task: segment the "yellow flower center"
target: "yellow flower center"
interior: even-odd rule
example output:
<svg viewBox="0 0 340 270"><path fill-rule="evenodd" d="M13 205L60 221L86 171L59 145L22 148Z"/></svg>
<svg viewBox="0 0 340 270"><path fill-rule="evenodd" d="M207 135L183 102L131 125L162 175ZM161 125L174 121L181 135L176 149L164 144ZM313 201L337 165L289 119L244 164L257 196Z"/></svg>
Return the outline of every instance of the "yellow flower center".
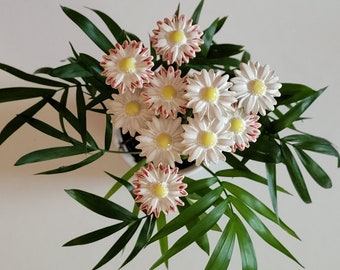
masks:
<svg viewBox="0 0 340 270"><path fill-rule="evenodd" d="M248 83L249 88L253 94L262 95L264 94L266 90L266 86L262 80L254 79Z"/></svg>
<svg viewBox="0 0 340 270"><path fill-rule="evenodd" d="M156 143L158 147L164 149L164 150L168 150L171 146L172 142L172 139L170 135L166 133L162 133L158 135L156 139Z"/></svg>
<svg viewBox="0 0 340 270"><path fill-rule="evenodd" d="M185 36L183 32L179 30L173 30L175 31L170 32L169 37L169 41L174 44L180 44L184 42L185 40Z"/></svg>
<svg viewBox="0 0 340 270"><path fill-rule="evenodd" d="M213 102L217 101L218 97L218 94L216 88L210 87L205 87L200 90L200 94L201 98L202 99L208 102Z"/></svg>
<svg viewBox="0 0 340 270"><path fill-rule="evenodd" d="M127 57L122 59L119 64L119 67L121 71L126 73L130 73L135 71L135 64L136 62L134 58L132 57Z"/></svg>
<svg viewBox="0 0 340 270"><path fill-rule="evenodd" d="M232 118L230 122L231 125L230 126L231 131L238 133L244 131L245 129L245 124L243 120L243 119L235 117L236 118Z"/></svg>
<svg viewBox="0 0 340 270"><path fill-rule="evenodd" d="M168 85L162 88L162 90L161 95L162 93L163 98L167 100L171 100L175 98L177 94L177 92L175 88L171 85Z"/></svg>
<svg viewBox="0 0 340 270"><path fill-rule="evenodd" d="M168 189L166 185L167 184L158 183L156 183L152 185L151 190L152 195L157 196L155 197L163 198L168 195Z"/></svg>
<svg viewBox="0 0 340 270"><path fill-rule="evenodd" d="M141 109L140 103L139 103L136 101L132 101L128 102L125 106L125 111L128 116L134 116L138 115Z"/></svg>
<svg viewBox="0 0 340 270"><path fill-rule="evenodd" d="M211 147L215 145L217 141L215 133L208 131L202 131L199 135L198 142L199 140L199 144L205 147Z"/></svg>

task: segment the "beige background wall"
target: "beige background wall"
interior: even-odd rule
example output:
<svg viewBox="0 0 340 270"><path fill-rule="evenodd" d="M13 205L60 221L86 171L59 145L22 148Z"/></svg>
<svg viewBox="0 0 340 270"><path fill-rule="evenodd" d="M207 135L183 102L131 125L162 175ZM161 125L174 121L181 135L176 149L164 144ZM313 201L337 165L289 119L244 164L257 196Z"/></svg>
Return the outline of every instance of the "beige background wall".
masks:
<svg viewBox="0 0 340 270"><path fill-rule="evenodd" d="M109 239L86 247L62 248L62 244L74 237L109 224L109 221L87 211L67 196L63 189L76 188L103 195L112 185L112 180L105 176L104 170L121 175L128 166L119 156L107 156L99 162L78 171L58 176L35 176L37 172L59 166L58 162L18 167L12 166L20 156L36 149L49 146L53 141L33 131L29 127L24 127L0 147L0 270L32 270L91 269L111 245ZM328 139L340 147L339 111L340 87L339 65L340 55L340 2L336 0L317 1L313 0L288 1L256 0L207 0L201 18L202 29L206 27L217 17L229 16L228 21L218 37L219 41L246 45L246 49L251 52L254 60L270 64L284 82L296 82L306 84L316 89L329 85L329 88L307 113L312 119L303 123L304 130ZM101 52L88 39L61 11L60 4L76 9L94 21L99 22L95 14L84 7L99 9L112 16L121 26L138 35L145 41L158 20L173 14L179 1L167 0L124 1L110 0L29 0L0 0L0 61L30 72L42 66L56 66L71 53L68 42L72 43L78 51L86 52L101 60ZM334 187L330 190L322 190L311 179L307 180L314 204L306 205L301 202L284 174L279 180L280 184L292 191L293 196L279 196L279 207L282 218L297 231L302 241L297 241L278 231L278 236L308 270L318 270L339 269L340 215L340 191L339 174L335 159L318 156L318 160L334 180ZM297 265L265 244L255 236L254 240L257 251L260 270L291 270L300 269ZM207 259L194 245L170 262L171 269L202 269ZM28 102L0 104L0 128L17 113L25 109L29 103ZM152 256L158 253L158 246L152 246L134 262L124 269L146 269L153 261ZM0 87L20 85L19 80L0 71ZM199 0L182 0L181 10L190 16ZM260 195L264 201L269 201L267 190L256 185L244 185ZM122 261L108 263L103 269L116 269ZM230 269L240 269L237 254ZM122 192L117 200L122 202L126 194ZM98 125L96 134L100 136L102 126ZM48 111L44 117L50 117Z"/></svg>

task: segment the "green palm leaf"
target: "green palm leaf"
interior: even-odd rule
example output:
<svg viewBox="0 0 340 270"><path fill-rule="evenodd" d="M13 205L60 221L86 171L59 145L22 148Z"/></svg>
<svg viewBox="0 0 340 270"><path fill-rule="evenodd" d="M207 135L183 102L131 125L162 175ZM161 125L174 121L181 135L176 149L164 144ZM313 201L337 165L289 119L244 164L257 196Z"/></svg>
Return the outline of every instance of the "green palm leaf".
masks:
<svg viewBox="0 0 340 270"><path fill-rule="evenodd" d="M76 189L66 190L66 191L70 196L84 206L94 212L98 214L109 218L114 219L130 222L137 220L137 217L132 213L123 207L111 201L91 193Z"/></svg>
<svg viewBox="0 0 340 270"><path fill-rule="evenodd" d="M205 268L205 270L227 269L229 265L232 255L234 247L236 232L235 226L236 226L235 222L235 218L233 215L228 222L220 237L218 242L215 247L215 248Z"/></svg>
<svg viewBox="0 0 340 270"><path fill-rule="evenodd" d="M171 248L165 253L151 266L150 270L154 269L161 264L166 261L185 248L195 241L198 237L210 230L218 221L227 209L229 203L228 200L224 200L218 205L208 214L206 216L179 239L175 242Z"/></svg>
<svg viewBox="0 0 340 270"><path fill-rule="evenodd" d="M108 53L109 49L113 48L112 44L108 39L92 22L83 15L76 11L72 9L62 6L62 9L67 16L82 29L87 36L102 50L106 53Z"/></svg>

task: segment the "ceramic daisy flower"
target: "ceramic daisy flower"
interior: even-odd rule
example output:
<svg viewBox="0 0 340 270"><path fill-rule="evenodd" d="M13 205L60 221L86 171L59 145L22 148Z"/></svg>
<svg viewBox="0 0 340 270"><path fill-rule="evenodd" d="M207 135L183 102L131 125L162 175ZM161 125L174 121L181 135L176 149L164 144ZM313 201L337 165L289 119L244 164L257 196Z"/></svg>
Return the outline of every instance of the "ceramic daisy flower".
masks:
<svg viewBox="0 0 340 270"><path fill-rule="evenodd" d="M234 83L231 89L236 92L236 97L238 100L238 106L244 108L247 113L249 113L265 115L267 110L272 111L277 102L276 103L275 97L279 97L281 95L279 90L282 86L278 77L274 75L274 71L267 65L261 66L258 62L254 63L249 60L248 64L242 63L240 65L240 69L235 71L235 77L230 80Z"/></svg>
<svg viewBox="0 0 340 270"><path fill-rule="evenodd" d="M203 44L203 40L200 38L204 32L200 31L200 30L198 25L192 25L192 19L187 20L184 14L179 16L174 15L172 19L166 18L162 21L157 21L158 29L153 30L154 36L151 37L152 45L158 55L162 55L162 59L170 64L176 63L181 66L182 62L188 63L190 58L194 58L196 56L196 52L200 52L200 45Z"/></svg>
<svg viewBox="0 0 340 270"><path fill-rule="evenodd" d="M145 48L141 42L133 41L129 42L124 40L123 44L116 44L115 48L109 50L109 55L103 55L103 61L99 64L104 68L102 75L106 76L106 84L111 85L112 88L117 88L122 94L128 89L132 92L134 92L136 88L142 88L144 83L148 83L153 76L153 72L151 69L154 65L152 61L153 57L151 56L148 48Z"/></svg>
<svg viewBox="0 0 340 270"><path fill-rule="evenodd" d="M219 121L219 119L209 120L207 117L201 120L197 118L188 118L188 124L182 125L185 131L182 136L183 140L182 142L184 146L183 155L189 155L188 159L189 163L195 160L195 165L198 166L202 163L208 165L212 163L216 163L220 160L225 160L225 157L222 152L231 152L234 144L232 135L229 131L229 126L224 123L223 121Z"/></svg>
<svg viewBox="0 0 340 270"><path fill-rule="evenodd" d="M154 114L148 110L142 99L140 93L143 91L140 89L136 89L134 93L129 91L123 94L121 93L112 95L113 100L109 100L107 104L108 109L107 112L108 114L112 114L111 121L116 128L122 128L123 134L129 132L131 136L135 136L136 132L139 132L140 129L146 127L146 122L151 120Z"/></svg>
<svg viewBox="0 0 340 270"><path fill-rule="evenodd" d="M184 175L178 173L178 168L171 169L169 165L165 166L160 164L156 167L151 163L149 163L147 168L141 168L135 175L137 179L132 182L135 187L133 192L136 196L135 200L137 203L141 203L140 208L143 212L144 209L148 215L154 213L157 218L162 211L167 214L171 211L177 211L177 205L183 206L184 204L180 197L187 196L185 189L188 185L182 182Z"/></svg>
<svg viewBox="0 0 340 270"><path fill-rule="evenodd" d="M163 67L156 73L149 86L145 87L145 91L143 91L144 101L148 106L148 109L155 110L156 115L161 115L166 118L169 116L176 119L178 111L184 115L187 101L184 97L186 83L185 78L181 78L181 70L175 70L171 65L167 70Z"/></svg>
<svg viewBox="0 0 340 270"><path fill-rule="evenodd" d="M234 92L230 91L230 87L232 86L232 83L228 81L229 77L227 74L223 76L221 71L214 72L214 70L208 70L203 69L200 73L194 73L192 78L187 79L188 84L186 88L187 90L185 97L189 100L187 106L188 108L192 108L194 113L197 114L200 119L207 117L210 119L219 118L222 116L227 116L228 112L233 109L232 104L237 101L234 96Z"/></svg>
<svg viewBox="0 0 340 270"><path fill-rule="evenodd" d="M227 122L227 126L229 126L229 131L231 132L233 139L235 143L232 148L233 153L238 149L242 151L249 146L249 142L255 142L260 134L260 129L261 125L258 121L260 117L258 115L250 114L246 113L243 108L236 108L234 112L231 112Z"/></svg>
<svg viewBox="0 0 340 270"><path fill-rule="evenodd" d="M140 156L146 156L146 162L152 162L157 165L161 163L165 165L170 165L173 169L175 166L175 162L182 163L182 160L180 156L183 148L181 143L182 139L181 134L183 133L183 129L181 125L181 118L171 119L173 118L166 118L168 119L153 117L151 121L147 122L147 128L141 129L140 136L137 136L136 139L140 143L135 148L142 150Z"/></svg>

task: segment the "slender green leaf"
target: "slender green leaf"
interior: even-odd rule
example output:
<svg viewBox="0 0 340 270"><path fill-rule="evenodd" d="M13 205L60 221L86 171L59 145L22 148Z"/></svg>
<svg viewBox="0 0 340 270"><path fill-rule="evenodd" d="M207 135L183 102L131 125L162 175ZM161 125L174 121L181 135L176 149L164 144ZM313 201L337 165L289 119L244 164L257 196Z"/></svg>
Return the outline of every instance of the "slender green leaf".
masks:
<svg viewBox="0 0 340 270"><path fill-rule="evenodd" d="M207 234L204 234L197 238L195 241L200 248L205 252L206 252L208 255L210 251L210 247L209 240ZM186 225L186 227L188 231L191 230L192 227L200 221L200 217L195 217L197 218L192 218ZM188 199L187 201L187 197L183 197L182 199L185 204L185 205L179 208L179 213L183 212L186 208L190 206L190 203Z"/></svg>
<svg viewBox="0 0 340 270"><path fill-rule="evenodd" d="M242 52L243 46L239 45L231 44L214 44L212 45L211 46L209 52L207 56L209 58L224 58L232 56Z"/></svg>
<svg viewBox="0 0 340 270"><path fill-rule="evenodd" d="M168 250L169 249L168 236L166 235L165 237L161 238L158 240L160 248L161 254L164 255ZM160 215L157 219L157 231L160 231L167 223L165 214L162 211ZM167 269L168 269L168 261L167 259L164 263Z"/></svg>
<svg viewBox="0 0 340 270"><path fill-rule="evenodd" d="M77 59L78 64L80 65L91 73L95 78L101 80L99 81L105 82L105 77L101 75L101 73L103 69L100 65L98 60L95 58L89 55L84 53L80 53L78 58ZM101 90L99 89L98 89L99 91Z"/></svg>
<svg viewBox="0 0 340 270"><path fill-rule="evenodd" d="M288 257L297 263L301 266L302 266L298 261L282 244L270 231L264 224L248 207L235 197L231 196L229 199L230 201L235 207L242 216L258 235L266 242L271 246L281 252Z"/></svg>
<svg viewBox="0 0 340 270"><path fill-rule="evenodd" d="M127 222L123 222L103 228L86 234L73 239L64 244L63 246L68 246L83 245L95 242L100 240L113 234L125 227L130 223Z"/></svg>
<svg viewBox="0 0 340 270"><path fill-rule="evenodd" d="M190 178L185 177L183 182L187 183L188 185L189 186L185 189L188 193L189 194L195 193L196 191L201 190L208 188L217 182L219 180L215 177L213 177L196 180L188 179Z"/></svg>
<svg viewBox="0 0 340 270"><path fill-rule="evenodd" d="M134 190L134 186L127 180L124 179L116 176L108 172L104 172L112 178L114 179L123 186L127 187L126 188L130 193L133 197L135 197L133 193L131 192Z"/></svg>
<svg viewBox="0 0 340 270"><path fill-rule="evenodd" d="M71 143L75 145L79 144L80 145L81 143L68 135L68 134L62 132L48 124L40 120L35 118L31 118L21 115L21 117L27 118L27 123L33 127L34 128L47 135L60 140Z"/></svg>
<svg viewBox="0 0 340 270"><path fill-rule="evenodd" d="M134 166L125 173L121 178L122 179L126 181L128 181L134 174L136 172L143 166L145 165L145 159L143 159L140 161ZM111 197L122 185L122 183L120 182L116 182L106 194L106 195L103 197L107 199ZM114 175L110 174L108 175L112 176Z"/></svg>
<svg viewBox="0 0 340 270"><path fill-rule="evenodd" d="M249 159L259 161L265 163L280 163L282 159L281 153L281 149L279 145L272 136L262 135L257 139L256 143L251 144L251 147L244 149L244 151L237 151L236 154L246 158Z"/></svg>
<svg viewBox="0 0 340 270"><path fill-rule="evenodd" d="M129 211L123 207L111 201L97 195L80 190L75 189L67 190L66 191L70 196L84 206L94 212L100 215L110 218L130 222L134 221L138 218Z"/></svg>
<svg viewBox="0 0 340 270"><path fill-rule="evenodd" d="M275 212L277 216L278 218L278 204L277 197L276 170L276 164L274 163L266 163L266 170L267 174L268 186L270 196L274 212Z"/></svg>
<svg viewBox="0 0 340 270"><path fill-rule="evenodd" d="M146 246L147 242L150 238L151 235L150 232L151 229L155 223L156 219L152 217L154 216L148 216L145 221L143 226L138 237L134 247L133 249L127 258L121 266L120 268L121 268L135 258L142 249Z"/></svg>
<svg viewBox="0 0 340 270"><path fill-rule="evenodd" d="M321 187L326 188L331 188L332 186L332 182L330 178L327 173L323 170L321 166L317 163L308 155L302 150L298 148L295 148L296 152L298 155L302 163L308 172L312 177Z"/></svg>
<svg viewBox="0 0 340 270"><path fill-rule="evenodd" d="M281 139L285 142L293 143L294 147L298 147L298 148L315 152L328 155L332 155L338 159L338 167L340 167L340 157L339 153L336 148L335 148L331 142L323 138L315 136L308 134L293 134L295 135L290 135L283 138Z"/></svg>
<svg viewBox="0 0 340 270"><path fill-rule="evenodd" d="M106 25L119 44L122 44L127 38L128 37L125 31L110 17L104 13L98 10L92 9L103 21Z"/></svg>
<svg viewBox="0 0 340 270"><path fill-rule="evenodd" d="M86 105L86 109L90 109L103 102L111 98L111 95L114 93L111 91L104 91L95 97Z"/></svg>
<svg viewBox="0 0 340 270"><path fill-rule="evenodd" d="M242 55L241 62L246 63L248 63L250 61L251 57L250 53L246 51L244 51Z"/></svg>
<svg viewBox="0 0 340 270"><path fill-rule="evenodd" d="M64 166L54 169L38 173L39 174L46 174L44 175L51 174L56 174L69 172L80 168L89 164L95 161L104 155L104 152L102 151L97 151L99 152L90 155L86 158L80 162L73 164L65 166Z"/></svg>
<svg viewBox="0 0 340 270"><path fill-rule="evenodd" d="M208 55L209 50L213 40L213 38L217 30L219 19L216 19L204 32L202 38L204 42L205 43L201 45L201 52L198 54L200 55L204 56L203 57Z"/></svg>
<svg viewBox="0 0 340 270"><path fill-rule="evenodd" d="M219 19L215 34L219 32L221 30L227 19L226 15L225 17L223 17L220 19Z"/></svg>
<svg viewBox="0 0 340 270"><path fill-rule="evenodd" d="M177 7L174 14L175 15L178 17L179 16L180 8L180 3L178 3Z"/></svg>
<svg viewBox="0 0 340 270"><path fill-rule="evenodd" d="M112 44L104 34L87 18L83 15L76 11L66 7L64 7L62 5L62 9L67 16L82 29L87 36L102 50L106 53L108 53L109 49L113 48Z"/></svg>
<svg viewBox="0 0 340 270"><path fill-rule="evenodd" d="M69 89L65 89L65 90L62 94L60 100L60 106L57 106L66 110L68 97L69 93ZM68 135L68 133L65 125L64 116L64 112L62 111L60 111L54 107L58 112L59 120L60 125L62 130L64 134ZM56 101L55 103L57 103Z"/></svg>
<svg viewBox="0 0 340 270"><path fill-rule="evenodd" d="M272 124L272 133L275 133L280 131L292 125L294 121L298 120L299 118L316 99L322 94L325 89L326 88L323 88L306 98L300 101L286 113L279 119L273 121Z"/></svg>
<svg viewBox="0 0 340 270"><path fill-rule="evenodd" d="M193 22L192 23L193 25L198 24L202 9L204 2L204 0L201 0L195 9L191 17L191 18Z"/></svg>
<svg viewBox="0 0 340 270"><path fill-rule="evenodd" d="M104 142L105 150L109 150L111 146L113 135L113 126L111 122L111 116L107 114L106 115L105 117L106 121L105 133Z"/></svg>
<svg viewBox="0 0 340 270"><path fill-rule="evenodd" d="M207 270L228 269L229 264L231 259L234 247L236 231L235 228L235 220L234 215L228 222L228 223L220 237L218 243L217 243L213 252L205 268L205 270Z"/></svg>
<svg viewBox="0 0 340 270"><path fill-rule="evenodd" d="M224 200L218 205L208 214L199 222L186 233L176 241L170 249L164 254L152 265L150 269L154 269L161 264L166 261L191 244L200 236L210 230L218 221L227 209L228 205L228 200Z"/></svg>
<svg viewBox="0 0 340 270"><path fill-rule="evenodd" d="M250 171L243 162L238 159L235 155L227 152L223 152L223 153L226 158L226 163L228 163L232 168L245 171Z"/></svg>
<svg viewBox="0 0 340 270"><path fill-rule="evenodd" d="M186 66L194 69L199 70L203 69L199 67L205 66L206 69L213 68L217 69L221 69L221 66L223 66L223 70L225 71L231 67L238 67L240 63L239 59L228 57L224 57L208 59L199 55L199 56L190 61L190 63L186 64Z"/></svg>
<svg viewBox="0 0 340 270"><path fill-rule="evenodd" d="M63 122L62 118L63 119L66 119L69 124L70 124L80 135L82 131L77 117L67 108L65 102L67 101L64 99L60 102L57 101L53 99L48 99L48 101L53 108L58 112L60 116L61 122ZM87 135L86 140L94 149L98 149L98 146L92 136L87 131L86 137Z"/></svg>
<svg viewBox="0 0 340 270"><path fill-rule="evenodd" d="M79 125L79 132L80 134L84 145L86 145L87 135L87 124L86 115L85 100L81 85L77 85L76 90L76 97L77 113Z"/></svg>
<svg viewBox="0 0 340 270"><path fill-rule="evenodd" d="M224 170L218 171L216 173L216 176L231 177L241 177L246 178L265 185L268 185L268 183L267 179L255 173L254 172L235 169L228 169ZM283 188L279 186L277 186L277 190L284 193L288 194L290 193Z"/></svg>
<svg viewBox="0 0 340 270"><path fill-rule="evenodd" d="M306 203L311 203L311 199L305 182L303 176L297 163L295 158L290 150L287 146L287 145L282 142L281 147L282 145L282 151L284 159L284 162L293 184L295 188L302 200Z"/></svg>
<svg viewBox="0 0 340 270"><path fill-rule="evenodd" d="M192 219L198 217L214 204L214 203L220 196L223 190L222 186L215 189L211 191L201 198L196 202L181 212L181 214L176 217L169 222L160 230L154 235L150 241L150 243L172 233L180 228L184 226Z"/></svg>
<svg viewBox="0 0 340 270"><path fill-rule="evenodd" d="M39 97L47 97L52 96L55 94L56 90L40 88L22 87L12 87L10 88L4 88L0 89L0 103L26 99L34 98Z"/></svg>
<svg viewBox="0 0 340 270"><path fill-rule="evenodd" d="M70 85L61 82L52 80L45 78L29 74L24 72L20 70L5 64L1 63L0 64L0 69L1 69L23 80L47 86L58 87L64 88L68 88L69 86Z"/></svg>
<svg viewBox="0 0 340 270"><path fill-rule="evenodd" d="M5 141L15 132L23 125L27 122L27 120L33 117L38 111L44 107L47 102L47 99L43 99L38 102L23 112L19 114L9 122L6 125L2 130L0 134L0 145Z"/></svg>
<svg viewBox="0 0 340 270"><path fill-rule="evenodd" d="M70 41L69 44L71 48L73 54L75 58L79 57L79 55L75 49L72 43Z"/></svg>
<svg viewBox="0 0 340 270"><path fill-rule="evenodd" d="M93 269L97 269L99 268L115 257L126 245L131 239L137 230L140 224L141 220L139 219L138 219L133 222L133 223L126 231L116 242L111 248L104 256L96 265Z"/></svg>
<svg viewBox="0 0 340 270"><path fill-rule="evenodd" d="M71 63L56 68L50 71L50 75L56 77L65 79L74 78L90 77L94 75L93 74L83 67L77 63Z"/></svg>
<svg viewBox="0 0 340 270"><path fill-rule="evenodd" d="M240 252L242 264L242 270L257 270L257 261L255 252L253 244L248 232L247 231L241 220L235 215L235 220L236 224L235 225L236 233L238 241Z"/></svg>
<svg viewBox="0 0 340 270"><path fill-rule="evenodd" d="M294 231L289 227L280 219L278 218L276 214L261 201L253 195L240 187L236 185L229 182L223 182L223 185L227 190L241 201L254 210L271 221L277 224L288 233L292 236L298 239L300 239Z"/></svg>
<svg viewBox="0 0 340 270"><path fill-rule="evenodd" d="M34 70L34 74L46 74L50 76L52 76L51 74L55 68L47 67L43 67L41 68L40 68L35 71ZM79 84L81 83L77 80L73 78L60 78L70 83L75 84ZM65 90L69 88L65 88L64 90Z"/></svg>
<svg viewBox="0 0 340 270"><path fill-rule="evenodd" d="M278 103L278 105L282 105L294 103L304 99L314 94L316 91L304 85L299 84L287 83L283 83L281 88L280 89L281 96L277 98L276 99Z"/></svg>
<svg viewBox="0 0 340 270"><path fill-rule="evenodd" d="M83 147L77 146L70 146L54 147L43 149L37 150L29 153L21 157L15 164L17 166L38 162L39 162L56 159L60 158L73 156L75 155L84 154L85 149Z"/></svg>

